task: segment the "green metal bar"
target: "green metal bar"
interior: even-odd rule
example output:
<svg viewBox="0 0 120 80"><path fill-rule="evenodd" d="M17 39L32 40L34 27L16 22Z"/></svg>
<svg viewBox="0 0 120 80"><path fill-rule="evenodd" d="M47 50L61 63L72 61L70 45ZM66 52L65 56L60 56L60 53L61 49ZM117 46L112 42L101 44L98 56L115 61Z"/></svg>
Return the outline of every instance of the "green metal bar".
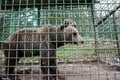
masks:
<svg viewBox="0 0 120 80"><path fill-rule="evenodd" d="M2 36L1 32L2 32L1 28L2 24L1 15L0 18L0 42L2 38ZM0 51L0 66L2 62L2 61L1 58L2 60L2 55ZM1 9L1 0L0 1L0 11ZM0 68L1 70L1 66Z"/></svg>
<svg viewBox="0 0 120 80"><path fill-rule="evenodd" d="M97 49L98 42L97 39L97 31L95 23L95 19L94 10L94 1L92 5L90 5L91 7L92 18L94 30L94 35L95 43L95 47L94 52L95 50L95 55L99 56L99 55L96 49Z"/></svg>
<svg viewBox="0 0 120 80"><path fill-rule="evenodd" d="M0 9L1 11L1 7L2 1L0 0Z"/></svg>
<svg viewBox="0 0 120 80"><path fill-rule="evenodd" d="M41 9L40 11L41 7L38 7L38 15L37 26L40 26L40 15Z"/></svg>
<svg viewBox="0 0 120 80"><path fill-rule="evenodd" d="M13 29L11 29L13 34L14 30L15 30L15 18L14 14L15 16L14 12L12 15L11 13L11 20L12 18L11 23L11 28ZM11 33L11 32L10 31L10 33Z"/></svg>
<svg viewBox="0 0 120 80"><path fill-rule="evenodd" d="M112 17L113 17L114 28L115 36L117 47L119 59L120 61L120 36L119 38L118 30L119 30L115 19L116 19L115 15L114 13Z"/></svg>

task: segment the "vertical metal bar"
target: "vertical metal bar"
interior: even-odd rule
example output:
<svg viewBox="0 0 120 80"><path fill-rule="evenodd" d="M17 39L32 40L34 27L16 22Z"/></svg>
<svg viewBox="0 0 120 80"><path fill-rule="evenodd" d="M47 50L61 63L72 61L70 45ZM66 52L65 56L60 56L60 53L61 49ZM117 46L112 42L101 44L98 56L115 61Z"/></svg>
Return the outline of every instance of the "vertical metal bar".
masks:
<svg viewBox="0 0 120 80"><path fill-rule="evenodd" d="M40 26L40 7L38 7L38 16L37 25Z"/></svg>
<svg viewBox="0 0 120 80"><path fill-rule="evenodd" d="M1 29L2 25L2 15L0 14L0 41L2 41L2 27ZM0 66L2 64L2 55L0 50ZM0 1L0 11L1 13L1 0ZM0 67L0 68L1 68L2 67Z"/></svg>
<svg viewBox="0 0 120 80"><path fill-rule="evenodd" d="M12 30L11 28L12 32L11 30L10 33L13 33L15 29L15 16L13 16L17 13L12 12L11 17L12 21L11 19L11 24L12 28L11 26Z"/></svg>
<svg viewBox="0 0 120 80"><path fill-rule="evenodd" d="M40 22L41 24L40 20L41 22L40 18L41 14L40 13L41 10L40 10L42 7L43 2L42 4L43 0L39 0L39 4L40 4L38 7L38 17L37 24L39 28L41 26Z"/></svg>
<svg viewBox="0 0 120 80"><path fill-rule="evenodd" d="M90 4L91 8L92 20L93 21L94 33L95 45L94 52L95 50L95 55L99 56L99 55L96 49L97 49L98 42L97 39L97 34L95 22L94 7L94 3L92 2L91 6Z"/></svg>
<svg viewBox="0 0 120 80"><path fill-rule="evenodd" d="M1 9L1 5L2 1L0 0L0 11Z"/></svg>
<svg viewBox="0 0 120 80"><path fill-rule="evenodd" d="M2 31L3 19L2 21L3 17L2 19L1 8L1 2L3 1L0 0L0 42L2 39Z"/></svg>
<svg viewBox="0 0 120 80"><path fill-rule="evenodd" d="M117 25L115 18L116 18L114 13L113 15L113 19L114 29L114 33L116 41L118 53L119 58L120 60L120 42L119 39L120 41L119 35L117 31L118 30Z"/></svg>

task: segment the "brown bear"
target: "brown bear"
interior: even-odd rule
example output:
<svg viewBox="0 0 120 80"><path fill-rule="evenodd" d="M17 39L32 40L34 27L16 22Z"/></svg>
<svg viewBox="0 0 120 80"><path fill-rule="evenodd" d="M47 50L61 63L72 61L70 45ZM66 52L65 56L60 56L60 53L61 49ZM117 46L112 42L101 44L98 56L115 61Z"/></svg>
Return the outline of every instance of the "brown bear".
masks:
<svg viewBox="0 0 120 80"><path fill-rule="evenodd" d="M39 56L40 54L41 62L41 74L45 75L47 75L42 77L42 80L56 80L56 76L55 76L57 73L56 68L57 70L56 63L56 48L61 47L59 46L64 46L66 44L70 43L78 45L81 44L81 38L77 29L73 26L65 25L67 26L54 27L56 26L51 27L43 26L45 27L37 28L27 28L21 29L17 31L11 35L9 37L4 43L0 43L0 46L3 50L3 52L5 56L5 65L6 67L5 72L8 77L12 80L14 80L14 77L12 76L14 73L15 66L17 66L17 64L20 59L20 58L25 57ZM50 76L47 76L48 75Z"/></svg>

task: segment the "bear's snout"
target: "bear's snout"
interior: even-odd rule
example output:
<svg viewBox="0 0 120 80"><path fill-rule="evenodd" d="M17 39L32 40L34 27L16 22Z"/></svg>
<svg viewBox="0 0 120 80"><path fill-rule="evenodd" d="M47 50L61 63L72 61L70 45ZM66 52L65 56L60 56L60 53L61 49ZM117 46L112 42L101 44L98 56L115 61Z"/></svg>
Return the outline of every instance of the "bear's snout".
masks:
<svg viewBox="0 0 120 80"><path fill-rule="evenodd" d="M77 45L80 45L84 43L83 39L82 38L78 33L74 38L75 42L76 40Z"/></svg>
<svg viewBox="0 0 120 80"><path fill-rule="evenodd" d="M77 45L80 45L84 43L84 41L81 41L77 42Z"/></svg>

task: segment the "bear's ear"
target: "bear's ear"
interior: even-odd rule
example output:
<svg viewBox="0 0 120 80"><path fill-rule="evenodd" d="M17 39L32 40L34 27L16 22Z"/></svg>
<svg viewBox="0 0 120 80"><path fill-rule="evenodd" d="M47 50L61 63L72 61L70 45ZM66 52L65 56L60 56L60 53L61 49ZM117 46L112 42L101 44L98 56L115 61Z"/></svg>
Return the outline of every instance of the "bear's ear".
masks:
<svg viewBox="0 0 120 80"><path fill-rule="evenodd" d="M64 22L64 23L66 27L70 24L70 20L69 19L65 19Z"/></svg>
<svg viewBox="0 0 120 80"><path fill-rule="evenodd" d="M70 22L70 20L69 19L65 19L64 22L64 26L63 24L60 28L60 30L62 30L68 26L69 26Z"/></svg>
<svg viewBox="0 0 120 80"><path fill-rule="evenodd" d="M74 22L73 27L77 28L77 24L78 23Z"/></svg>

